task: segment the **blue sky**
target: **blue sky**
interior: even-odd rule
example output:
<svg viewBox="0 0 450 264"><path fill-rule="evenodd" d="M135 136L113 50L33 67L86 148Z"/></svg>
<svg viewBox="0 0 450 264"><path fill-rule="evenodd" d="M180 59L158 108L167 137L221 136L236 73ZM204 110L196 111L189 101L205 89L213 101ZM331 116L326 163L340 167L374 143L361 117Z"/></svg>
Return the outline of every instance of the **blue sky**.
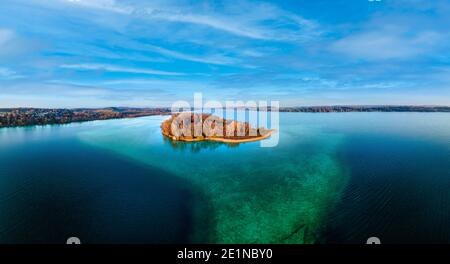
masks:
<svg viewBox="0 0 450 264"><path fill-rule="evenodd" d="M359 0L234 1L52 0L1 0L0 5L0 107L30 106L41 107L170 106L175 100L192 100L194 92L202 92L205 99L226 100L279 100L282 106L362 104L391 104L450 105L450 0L383 0L379 1Z"/></svg>

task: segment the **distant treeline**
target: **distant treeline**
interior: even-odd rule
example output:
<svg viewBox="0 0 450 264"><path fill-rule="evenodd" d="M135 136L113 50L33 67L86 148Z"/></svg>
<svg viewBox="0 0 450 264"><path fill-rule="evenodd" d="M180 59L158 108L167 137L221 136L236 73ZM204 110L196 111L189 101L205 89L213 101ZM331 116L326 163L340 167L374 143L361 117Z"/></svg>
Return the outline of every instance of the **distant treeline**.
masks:
<svg viewBox="0 0 450 264"><path fill-rule="evenodd" d="M113 108L91 109L80 108L78 109L49 109L27 108L18 108L0 109L0 127L28 126L33 125L64 124L76 122L112 119L137 117L144 116L167 114L171 113L169 108L123 108L115 107Z"/></svg>
<svg viewBox="0 0 450 264"><path fill-rule="evenodd" d="M450 107L444 106L313 106L309 107L286 107L280 108L279 112L308 112L312 113L333 112L450 112Z"/></svg>
<svg viewBox="0 0 450 264"><path fill-rule="evenodd" d="M66 109L52 109L30 108L8 108L0 109L0 127L6 127L53 124L64 124L74 122L126 118L156 115L164 115L171 114L171 108L140 108L118 107L109 107L111 108L92 109L88 108ZM316 113L339 112L450 112L450 107L444 106L312 106L308 107L283 107L278 110L281 112L301 112Z"/></svg>

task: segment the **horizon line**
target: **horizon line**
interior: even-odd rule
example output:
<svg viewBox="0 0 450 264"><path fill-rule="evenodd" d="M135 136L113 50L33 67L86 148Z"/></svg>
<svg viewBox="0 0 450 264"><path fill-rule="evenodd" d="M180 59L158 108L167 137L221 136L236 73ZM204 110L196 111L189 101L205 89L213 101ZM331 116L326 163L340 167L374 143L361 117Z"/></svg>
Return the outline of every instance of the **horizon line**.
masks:
<svg viewBox="0 0 450 264"><path fill-rule="evenodd" d="M450 107L450 105L438 105L410 104L412 105L405 104L401 104L397 105L389 104L383 105L385 104L354 104L356 105L348 104L341 104L343 105L337 104L339 105L318 105L296 106L280 106L279 108L306 108L329 107L429 107L427 108L436 107ZM150 106L146 107L140 106L117 106L95 107L35 107L19 106L17 107L0 107L0 110L9 109L50 109L48 110L55 109L65 109L69 110L84 109L108 109L112 108L145 109L159 109L166 108L170 109L170 106ZM269 108L271 106L266 106ZM237 108L236 106L232 108ZM242 106L238 108L243 108Z"/></svg>

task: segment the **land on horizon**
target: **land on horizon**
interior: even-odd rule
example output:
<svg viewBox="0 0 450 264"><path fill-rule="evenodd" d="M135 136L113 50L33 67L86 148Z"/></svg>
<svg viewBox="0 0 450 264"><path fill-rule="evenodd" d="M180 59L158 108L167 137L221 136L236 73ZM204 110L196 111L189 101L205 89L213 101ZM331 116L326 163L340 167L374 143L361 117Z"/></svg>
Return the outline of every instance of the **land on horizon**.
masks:
<svg viewBox="0 0 450 264"><path fill-rule="evenodd" d="M76 122L139 117L157 115L167 115L172 113L170 107L149 107L145 108L131 107L84 108L40 108L20 107L18 108L0 108L0 127L8 127L55 124L64 124ZM337 105L335 106L312 106L284 107L278 108L280 112L326 113L337 112L450 112L450 106L425 106L403 105L405 106L383 105L378 106L370 105L365 105L341 106ZM269 106L268 110L271 110Z"/></svg>

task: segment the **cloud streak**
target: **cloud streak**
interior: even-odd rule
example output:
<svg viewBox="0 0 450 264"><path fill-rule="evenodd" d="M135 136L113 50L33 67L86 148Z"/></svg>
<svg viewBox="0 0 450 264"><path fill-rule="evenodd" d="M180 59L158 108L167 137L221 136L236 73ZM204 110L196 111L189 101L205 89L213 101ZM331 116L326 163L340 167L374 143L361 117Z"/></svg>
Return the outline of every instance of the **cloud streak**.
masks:
<svg viewBox="0 0 450 264"><path fill-rule="evenodd" d="M147 10L147 13L150 18L164 20L174 22L189 23L208 27L226 32L232 34L239 36L257 39L267 40L272 38L262 30L252 27L248 25L242 25L233 21L228 20L204 15L164 12L159 10Z"/></svg>
<svg viewBox="0 0 450 264"><path fill-rule="evenodd" d="M0 48L8 42L13 39L14 35L14 34L11 30L5 29L0 28Z"/></svg>
<svg viewBox="0 0 450 264"><path fill-rule="evenodd" d="M298 40L306 35L313 35L317 33L317 23L286 11L269 4L251 4L244 2L235 5L240 6L242 10L231 15L223 15L215 12L211 15L210 13L194 12L192 8L177 4L171 5L163 5L156 2L143 4L140 2L128 2L127 5L121 4L114 0L63 0L63 2L76 6L86 8L128 15L142 19L163 21L173 23L190 24L224 32L232 35L259 40L273 40L277 41ZM286 24L287 28L283 27Z"/></svg>
<svg viewBox="0 0 450 264"><path fill-rule="evenodd" d="M16 72L9 69L8 68L0 67L0 80L14 80L23 78L26 76L21 75Z"/></svg>
<svg viewBox="0 0 450 264"><path fill-rule="evenodd" d="M183 53L152 45L147 45L146 48L151 51L161 54L165 56L183 60L209 64L228 65L234 64L238 62L238 60L237 59L221 55L207 56L196 56Z"/></svg>
<svg viewBox="0 0 450 264"><path fill-rule="evenodd" d="M102 64L65 64L60 66L61 68L66 69L72 69L86 71L103 71L121 73L133 73L137 74L158 75L173 76L177 76L186 75L183 73L162 71L149 69L133 68L124 67L112 65Z"/></svg>
<svg viewBox="0 0 450 264"><path fill-rule="evenodd" d="M73 5L76 5L87 8L91 8L101 10L107 11L124 14L130 14L132 13L134 9L132 7L119 5L115 0L63 0L63 2L66 2Z"/></svg>
<svg viewBox="0 0 450 264"><path fill-rule="evenodd" d="M337 41L331 46L331 50L340 53L344 54L357 59L374 60L405 59L425 55L434 49L444 38L443 36L436 32L431 31L419 32L417 34L413 35L397 30L386 31L380 30L354 34Z"/></svg>

